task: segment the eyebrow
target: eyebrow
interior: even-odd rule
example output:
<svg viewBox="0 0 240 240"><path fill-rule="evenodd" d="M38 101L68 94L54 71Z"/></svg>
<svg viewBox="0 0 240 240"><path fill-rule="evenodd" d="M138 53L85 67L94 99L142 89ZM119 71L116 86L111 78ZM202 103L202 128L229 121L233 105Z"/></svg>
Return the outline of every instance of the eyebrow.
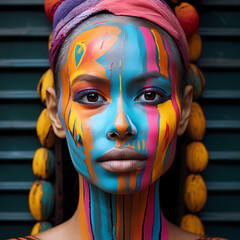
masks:
<svg viewBox="0 0 240 240"><path fill-rule="evenodd" d="M166 76L157 71L153 71L151 72L147 72L140 74L136 77L135 76L132 80L132 83L136 83L140 81L140 82L145 81L148 79L155 78L155 79L161 77L165 79L169 80Z"/></svg>
<svg viewBox="0 0 240 240"><path fill-rule="evenodd" d="M72 84L72 86L75 82L80 81L86 82L84 81L91 82L97 82L101 84L108 85L110 80L96 76L91 75L87 74L81 74L73 80ZM159 72L155 71L151 71L153 72L147 72L140 74L137 76L133 78L131 82L134 84L141 82L143 82L147 80L148 79L154 78L155 79L161 77L165 79L169 79L168 78Z"/></svg>
<svg viewBox="0 0 240 240"><path fill-rule="evenodd" d="M82 74L78 76L72 81L72 86L75 82L79 81L88 82L97 82L105 85L109 84L109 80L107 79L96 76L91 75L87 74Z"/></svg>

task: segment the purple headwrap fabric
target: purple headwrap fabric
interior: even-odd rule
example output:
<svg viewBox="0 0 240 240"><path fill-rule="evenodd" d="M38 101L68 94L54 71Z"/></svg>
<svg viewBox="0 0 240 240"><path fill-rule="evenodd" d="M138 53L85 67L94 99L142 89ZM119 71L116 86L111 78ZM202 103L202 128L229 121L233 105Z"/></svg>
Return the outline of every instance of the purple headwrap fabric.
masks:
<svg viewBox="0 0 240 240"><path fill-rule="evenodd" d="M184 61L186 69L188 69L189 63L189 57L187 40L183 30L175 15L166 3L162 0L84 0L65 0L58 8L55 13L53 21L53 34L49 56L51 69L54 71L54 67L57 54L62 44L69 33L80 23L90 16L102 11L107 11L116 15L139 17L152 22L156 24L168 32L172 36L180 51Z"/></svg>

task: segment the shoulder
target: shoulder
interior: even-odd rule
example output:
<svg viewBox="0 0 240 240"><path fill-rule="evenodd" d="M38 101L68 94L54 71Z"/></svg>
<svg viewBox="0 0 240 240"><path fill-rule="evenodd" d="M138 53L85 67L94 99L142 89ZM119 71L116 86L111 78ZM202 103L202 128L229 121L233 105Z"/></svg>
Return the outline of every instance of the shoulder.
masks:
<svg viewBox="0 0 240 240"><path fill-rule="evenodd" d="M212 237L206 236L204 236L198 239L199 240L228 240L224 238Z"/></svg>
<svg viewBox="0 0 240 240"><path fill-rule="evenodd" d="M6 240L39 240L39 238L32 236L26 236L24 237L12 238Z"/></svg>

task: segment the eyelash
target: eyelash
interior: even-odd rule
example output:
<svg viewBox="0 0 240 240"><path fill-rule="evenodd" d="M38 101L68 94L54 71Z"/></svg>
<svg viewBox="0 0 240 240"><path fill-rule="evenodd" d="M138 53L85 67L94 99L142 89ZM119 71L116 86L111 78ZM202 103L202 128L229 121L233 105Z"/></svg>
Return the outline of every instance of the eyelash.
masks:
<svg viewBox="0 0 240 240"><path fill-rule="evenodd" d="M74 93L73 101L76 102L83 104L94 105L98 105L103 104L107 101L98 90L94 89L89 89L91 90L86 90L80 91L75 94ZM88 97L88 94L97 94L97 96L99 99L99 97L103 100L99 101L97 98L97 101L95 102L91 102L87 99L83 100L84 97Z"/></svg>
<svg viewBox="0 0 240 240"><path fill-rule="evenodd" d="M170 99L171 99L171 95L170 95L165 91L162 89L154 87L148 87L150 88L145 88L141 90L138 92L138 96L135 99L136 102L138 102L151 105L157 105L166 101ZM146 100L148 99L143 100L139 100L141 96L142 96L147 93L152 93L156 94L155 98L154 100ZM158 99L156 99L157 95L158 97Z"/></svg>
<svg viewBox="0 0 240 240"><path fill-rule="evenodd" d="M154 87L149 87L143 89L138 92L138 96L134 99L134 101L145 104L152 105L157 105L171 99L171 95L170 95L162 89ZM89 89L91 90L86 90L80 91L75 94L74 93L73 101L81 104L90 105L101 105L106 103L107 102L106 98L104 98L102 93L95 89ZM147 93L152 93L156 94L153 100L141 99L139 98L142 96ZM96 102L92 101L94 102L89 101L89 99L84 99L84 97L88 97L88 94L97 94L97 98ZM99 98L101 99L99 102ZM157 96L157 100L156 98Z"/></svg>

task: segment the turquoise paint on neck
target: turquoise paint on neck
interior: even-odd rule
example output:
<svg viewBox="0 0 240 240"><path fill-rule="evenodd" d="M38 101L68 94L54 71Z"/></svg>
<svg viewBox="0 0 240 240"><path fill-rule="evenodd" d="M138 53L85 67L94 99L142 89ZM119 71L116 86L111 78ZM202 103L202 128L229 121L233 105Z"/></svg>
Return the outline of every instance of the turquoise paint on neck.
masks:
<svg viewBox="0 0 240 240"><path fill-rule="evenodd" d="M130 194L121 195L111 194L103 191L91 183L84 180L83 189L79 189L85 193L89 192L89 196L85 196L89 200L82 202L80 200L79 204L89 204L89 206L85 206L85 210L89 209L89 223L88 230L90 228L92 232L92 239L97 240L110 240L114 239L119 240L134 240L132 239L146 240L150 239L154 240L159 239L164 240L168 240L168 234L166 224L161 221L165 221L161 214L159 194L159 178L155 183L151 184L148 188L141 192ZM79 212L79 216L84 215L83 213ZM86 192L85 188L89 189ZM87 212L85 216L88 216Z"/></svg>

